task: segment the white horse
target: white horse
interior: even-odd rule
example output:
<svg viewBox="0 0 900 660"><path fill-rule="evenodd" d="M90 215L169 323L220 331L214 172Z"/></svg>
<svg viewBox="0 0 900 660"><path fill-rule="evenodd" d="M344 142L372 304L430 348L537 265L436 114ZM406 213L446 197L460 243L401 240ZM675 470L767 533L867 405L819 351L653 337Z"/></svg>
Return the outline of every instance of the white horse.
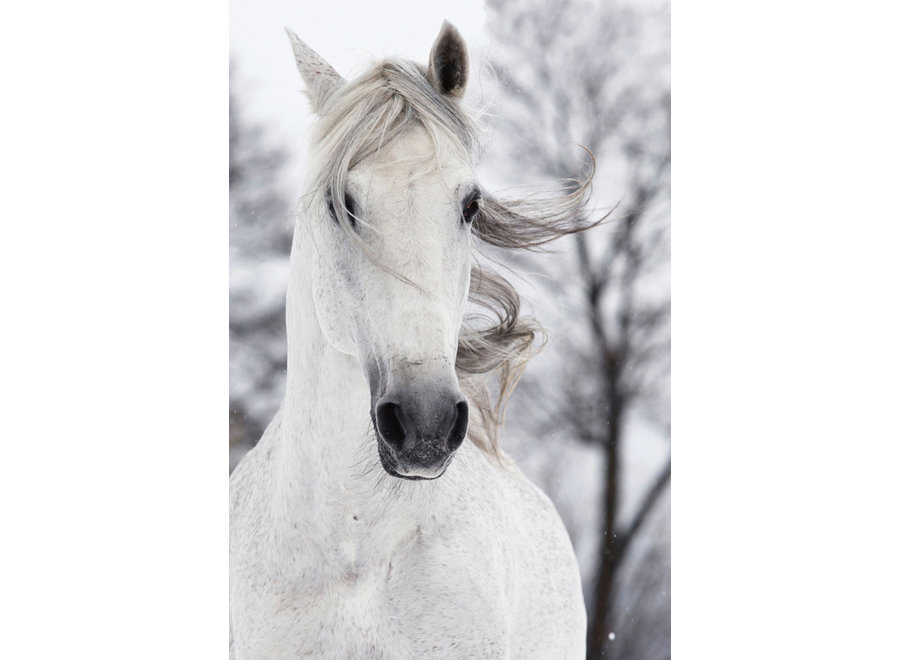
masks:
<svg viewBox="0 0 900 660"><path fill-rule="evenodd" d="M584 658L586 619L578 568L569 538L552 504L495 446L497 427L504 403L529 351L536 327L518 315L518 298L507 282L474 261L476 238L507 247L531 247L583 227L573 220L586 196L586 184L553 202L502 203L482 191L473 172L476 132L460 105L469 72L466 47L456 28L445 22L425 66L389 59L348 83L290 31L297 64L319 118L312 143L312 175L296 225L287 298L288 362L285 400L257 446L247 454L231 476L230 618L232 658ZM494 312L495 323L465 317L467 299Z"/></svg>

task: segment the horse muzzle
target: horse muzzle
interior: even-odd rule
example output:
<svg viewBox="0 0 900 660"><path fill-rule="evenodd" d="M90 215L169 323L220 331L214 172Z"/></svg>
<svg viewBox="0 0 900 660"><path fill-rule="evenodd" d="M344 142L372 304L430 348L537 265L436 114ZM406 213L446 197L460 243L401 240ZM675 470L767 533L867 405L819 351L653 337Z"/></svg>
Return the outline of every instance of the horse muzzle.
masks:
<svg viewBox="0 0 900 660"><path fill-rule="evenodd" d="M468 423L468 403L458 390L437 392L418 387L406 391L398 390L386 392L375 405L372 415L378 441L379 456L386 472L396 477L408 479L436 479L443 474L466 435Z"/></svg>

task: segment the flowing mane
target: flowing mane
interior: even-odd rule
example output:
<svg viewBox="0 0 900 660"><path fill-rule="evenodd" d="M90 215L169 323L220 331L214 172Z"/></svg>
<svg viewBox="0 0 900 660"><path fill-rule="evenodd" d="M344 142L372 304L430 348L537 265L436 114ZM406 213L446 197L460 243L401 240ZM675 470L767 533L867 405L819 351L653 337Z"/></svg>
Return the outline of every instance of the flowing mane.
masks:
<svg viewBox="0 0 900 660"><path fill-rule="evenodd" d="M354 218L342 195L331 192L345 190L349 171L359 162L372 155L414 127L425 128L437 148L437 133L444 135L453 147L474 158L480 151L478 126L467 116L460 99L437 93L425 67L410 61L389 58L332 94L322 109L313 137L322 155L312 194L330 205L347 235L371 258L377 260L353 229ZM498 437L507 402L529 359L536 354L535 339L544 330L536 320L520 315L520 297L510 281L476 261L472 266L469 302L480 309L467 315L460 332L456 366L457 377L473 411L468 436L485 453L499 458ZM482 190L482 206L472 225L476 238L496 247L533 250L554 239L590 228L601 221L588 221L585 206L589 196L593 167L582 177L568 181L568 191L558 196L502 201ZM390 271L390 264L380 264Z"/></svg>

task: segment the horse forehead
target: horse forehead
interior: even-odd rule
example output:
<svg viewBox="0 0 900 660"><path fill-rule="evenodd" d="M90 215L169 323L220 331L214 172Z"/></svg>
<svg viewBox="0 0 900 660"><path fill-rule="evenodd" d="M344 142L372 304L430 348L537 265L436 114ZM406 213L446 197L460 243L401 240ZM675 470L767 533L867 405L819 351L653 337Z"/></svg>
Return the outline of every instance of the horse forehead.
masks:
<svg viewBox="0 0 900 660"><path fill-rule="evenodd" d="M372 192L380 193L387 198L433 196L436 201L453 196L460 182L471 176L471 167L465 154L450 140L438 132L431 134L421 127L416 127L393 141L378 153L369 164L368 172L361 172L360 183Z"/></svg>

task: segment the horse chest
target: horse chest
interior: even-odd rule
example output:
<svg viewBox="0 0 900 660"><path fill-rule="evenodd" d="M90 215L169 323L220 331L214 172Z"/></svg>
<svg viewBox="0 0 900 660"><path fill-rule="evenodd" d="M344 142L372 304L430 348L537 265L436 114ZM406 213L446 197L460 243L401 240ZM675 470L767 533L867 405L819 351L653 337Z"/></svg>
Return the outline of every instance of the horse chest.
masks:
<svg viewBox="0 0 900 660"><path fill-rule="evenodd" d="M246 639L238 640L236 657L306 657L381 658L468 657L498 658L508 656L508 614L503 606L502 576L485 574L484 567L453 553L452 544L418 541L384 562L352 567L342 562L309 560L305 568L267 580L261 594L257 589L254 606L245 610L258 613L245 629L251 632Z"/></svg>

